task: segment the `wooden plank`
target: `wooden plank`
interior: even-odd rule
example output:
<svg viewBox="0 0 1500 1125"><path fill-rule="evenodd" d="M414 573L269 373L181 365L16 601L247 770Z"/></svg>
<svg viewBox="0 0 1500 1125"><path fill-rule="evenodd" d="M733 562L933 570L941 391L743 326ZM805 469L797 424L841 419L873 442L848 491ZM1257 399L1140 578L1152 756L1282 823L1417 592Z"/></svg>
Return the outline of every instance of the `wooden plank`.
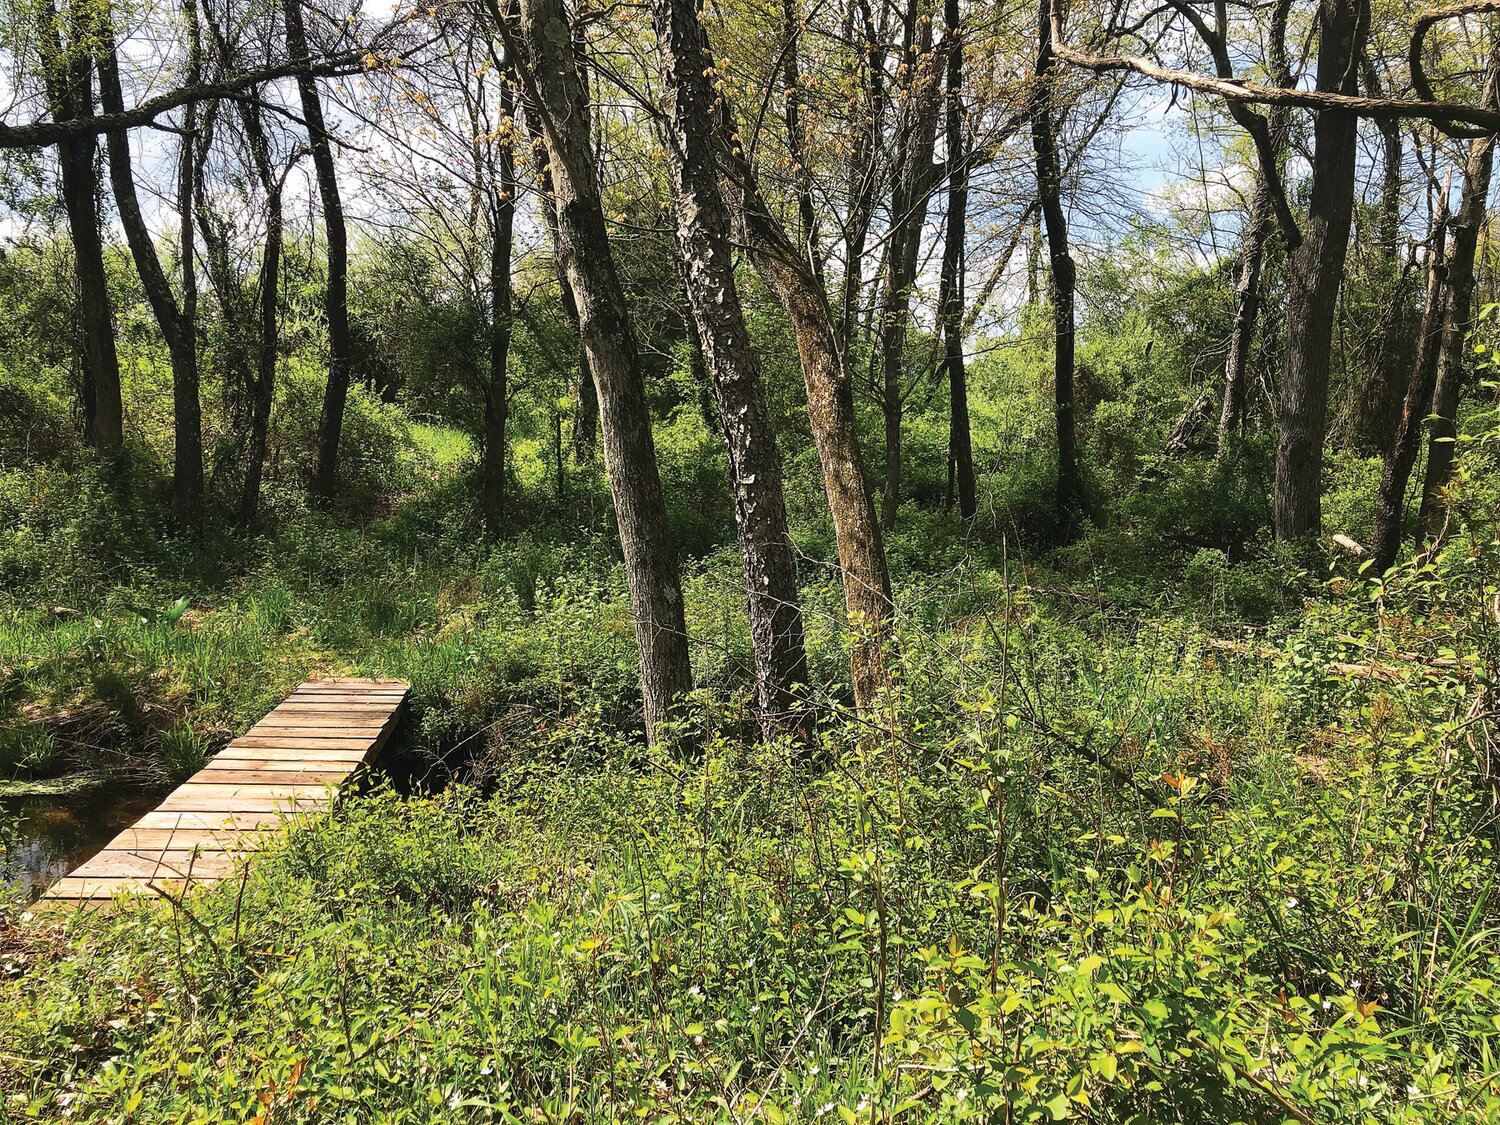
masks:
<svg viewBox="0 0 1500 1125"><path fill-rule="evenodd" d="M195 778L202 781L218 781L229 784L231 780L217 775L240 772L330 774L334 780L341 780L354 772L352 766L360 765L360 759L353 757L343 759L291 757L297 751L293 750L273 757L253 758L220 757L210 760ZM323 782L324 778L319 777L311 780Z"/></svg>
<svg viewBox="0 0 1500 1125"><path fill-rule="evenodd" d="M105 850L179 849L191 849L195 847L212 850L254 849L276 838L277 825L240 830L228 829L161 829L129 828L109 842Z"/></svg>
<svg viewBox="0 0 1500 1125"><path fill-rule="evenodd" d="M235 871L243 859L223 851L196 851L187 849L154 852L142 851L111 850L100 852L73 871L72 876L78 878L201 879L218 879Z"/></svg>
<svg viewBox="0 0 1500 1125"><path fill-rule="evenodd" d="M140 818L133 827L150 829L241 830L279 827L285 818L274 810L163 810L159 808Z"/></svg>
<svg viewBox="0 0 1500 1125"><path fill-rule="evenodd" d="M231 742L225 747L259 748L298 747L351 750L363 750L368 748L372 740L367 736L349 733L344 730L331 730L325 727L298 727L274 728L259 728Z"/></svg>
<svg viewBox="0 0 1500 1125"><path fill-rule="evenodd" d="M331 797L297 796L258 797L243 793L232 796L216 796L187 794L169 799L172 803L161 806L161 811L218 813L229 815L245 812L282 813L291 814L301 810L310 810L327 807L331 804Z"/></svg>
<svg viewBox="0 0 1500 1125"><path fill-rule="evenodd" d="M242 784L307 785L321 787L336 786L350 775L350 771L346 769L286 769L284 763L244 763L248 767L263 767L257 768L234 769L223 766L217 768L207 767L194 776L194 782L205 783Z"/></svg>

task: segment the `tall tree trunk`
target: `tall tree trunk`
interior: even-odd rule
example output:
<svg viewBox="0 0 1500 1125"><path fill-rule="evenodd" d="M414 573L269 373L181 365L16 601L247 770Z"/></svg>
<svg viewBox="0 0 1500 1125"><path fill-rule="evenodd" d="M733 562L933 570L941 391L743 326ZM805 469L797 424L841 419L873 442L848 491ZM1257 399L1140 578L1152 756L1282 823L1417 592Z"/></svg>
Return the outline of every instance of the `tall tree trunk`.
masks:
<svg viewBox="0 0 1500 1125"><path fill-rule="evenodd" d="M890 226L887 236L886 265L881 297L882 311L878 344L882 376L882 403L885 444L885 471L881 512L882 528L892 529L900 502L902 465L903 372L912 293L918 268L922 233L931 196L937 183L933 160L940 88L932 66L932 21L918 18L916 0L907 0L904 70L909 75L896 145L897 165L890 198Z"/></svg>
<svg viewBox="0 0 1500 1125"><path fill-rule="evenodd" d="M676 215L676 235L684 272L685 288L727 443L729 480L744 571L755 669L757 709L763 735L769 739L798 708L796 685L807 683L807 668L793 548L787 524L779 456L763 393L760 369L745 322L734 276L728 211L718 185L711 115L715 95L703 73L712 63L694 0L655 0L654 16L665 95L668 163Z"/></svg>
<svg viewBox="0 0 1500 1125"><path fill-rule="evenodd" d="M1230 437L1243 429L1247 413L1250 356L1260 313L1262 294L1262 277L1267 246L1274 224L1269 188L1263 177L1258 174L1242 244L1242 257L1236 293L1236 307L1225 366L1224 387L1219 428L1219 448L1221 453L1227 449Z"/></svg>
<svg viewBox="0 0 1500 1125"><path fill-rule="evenodd" d="M203 467L196 338L191 195L194 121L188 119L179 168L179 206L182 210L184 295L180 306L161 262L140 207L134 178L129 133L121 128L105 134L111 182L126 239L145 292L166 343L172 371L174 416L174 458L172 500L173 523L180 531L197 527L201 514ZM106 16L99 31L97 64L102 108L106 114L122 113L124 104L113 30Z"/></svg>
<svg viewBox="0 0 1500 1125"><path fill-rule="evenodd" d="M1426 471L1417 528L1418 542L1428 540L1437 533L1442 511L1441 492L1451 479L1456 452L1457 418L1467 340L1473 324L1473 302L1477 248L1485 217L1492 177L1496 137L1492 135L1471 140L1460 206L1453 220L1452 243L1447 280L1447 298L1440 356L1433 396ZM1486 105L1500 104L1500 46L1496 48L1486 94Z"/></svg>
<svg viewBox="0 0 1500 1125"><path fill-rule="evenodd" d="M330 351L329 370L317 433L317 448L312 480L313 494L326 502L332 498L336 487L338 455L354 348L349 325L347 293L348 277L347 233L332 146L314 76L304 73L296 78L303 118L306 122L325 229L327 271L325 305ZM288 54L295 60L310 59L303 16L303 0L283 0Z"/></svg>
<svg viewBox="0 0 1500 1125"><path fill-rule="evenodd" d="M1385 456L1376 502L1374 525L1370 552L1376 574L1383 574L1395 564L1401 540L1406 491L1420 447L1423 423L1432 400L1443 333L1447 295L1448 186L1446 182L1433 217L1428 242L1428 267L1425 304L1420 327L1415 358L1404 397L1402 413Z"/></svg>
<svg viewBox="0 0 1500 1125"><path fill-rule="evenodd" d="M513 148L508 140L501 141L493 160L490 209L491 239L490 274L491 312L489 343L489 374L484 390L484 448L482 509L486 535L491 541L498 539L506 525L506 430L509 404L508 359L512 334L512 296L511 265L516 193L517 189ZM516 107L513 83L513 60L509 60L500 82L500 113L502 122L514 121Z"/></svg>
<svg viewBox="0 0 1500 1125"><path fill-rule="evenodd" d="M1358 120L1350 111L1327 109L1316 113L1309 207L1302 240L1290 258L1286 342L1287 352L1282 385L1273 502L1274 528L1278 540L1298 540L1315 534L1321 529L1322 459L1326 436L1329 375L1337 297L1344 270L1353 210ZM1368 0L1320 0L1316 90L1354 95L1358 89L1358 60L1368 22Z"/></svg>
<svg viewBox="0 0 1500 1125"><path fill-rule="evenodd" d="M873 496L863 474L854 413L852 380L824 289L761 195L756 178L735 137L737 132L727 108L721 106L718 133L723 187L743 224L752 262L788 316L796 340L806 388L809 420L821 465L838 548L846 611L857 637L851 655L851 682L857 708L871 712L889 683L888 655L893 607L887 563Z"/></svg>
<svg viewBox="0 0 1500 1125"><path fill-rule="evenodd" d="M598 402L594 382L588 367L588 354L579 335L576 377L568 383L573 415L569 444L571 457L575 465L583 465L592 461L597 443L598 429ZM533 110L524 114L527 134L532 143L531 148L536 185L547 203L541 208L552 245L557 246L557 220L551 164L541 123ZM559 259L554 264L562 307L575 332L580 330L577 304L570 281ZM570 126L582 132L587 146L590 121L586 119ZM564 480L559 466L559 486L561 494ZM525 51L525 43L517 43L518 49Z"/></svg>
<svg viewBox="0 0 1500 1125"><path fill-rule="evenodd" d="M1379 450L1390 449L1402 402L1404 373L1410 370L1408 345L1413 327L1409 304L1409 272L1401 265L1401 216L1404 151L1400 120L1376 122L1382 139L1382 190L1376 229L1376 269L1385 289L1385 310L1378 333L1379 342L1355 404L1354 428L1357 440L1364 447ZM1378 72L1367 59L1363 68L1370 94L1384 96Z"/></svg>
<svg viewBox="0 0 1500 1125"><path fill-rule="evenodd" d="M94 165L97 146L93 136L81 136L62 141L57 147L63 197L74 255L82 360L82 394L86 439L96 449L107 454L119 449L123 440L123 411L112 309L103 257L98 186ZM40 30L43 70L51 115L60 122L94 115L89 23L79 0L69 4L70 29L65 48L56 5L50 1L42 11L43 25Z"/></svg>
<svg viewBox="0 0 1500 1125"><path fill-rule="evenodd" d="M254 165L265 197L266 229L257 288L259 331L255 349L256 364L250 399L249 437L239 513L241 522L248 525L254 521L259 509L261 485L267 450L279 345L279 282L284 239L283 179L273 169L260 105L246 100L239 107Z"/></svg>
<svg viewBox="0 0 1500 1125"><path fill-rule="evenodd" d="M959 0L945 0L944 13L948 42L945 136L949 177L945 238L940 281L940 310L945 365L949 389L949 503L956 487L960 515L967 525L976 517L977 507L964 351L964 280L968 192L968 165L963 102L963 44Z"/></svg>
<svg viewBox="0 0 1500 1125"><path fill-rule="evenodd" d="M1083 491L1077 460L1075 401L1075 309L1076 267L1070 252L1066 218L1062 202L1061 169L1055 134L1053 85L1055 70L1049 0L1040 0L1035 88L1030 99L1029 118L1036 158L1037 184L1049 255L1051 295L1055 345L1054 371L1057 442L1057 477L1055 507L1063 537L1071 537L1082 511Z"/></svg>
<svg viewBox="0 0 1500 1125"><path fill-rule="evenodd" d="M636 340L606 232L594 160L584 132L577 127L587 110L570 45L570 30L561 0L522 0L521 23L530 64L531 97L544 134L552 172L558 255L577 302L581 334L598 395L606 471L609 476L631 595L641 666L643 709L649 739L659 740L675 701L691 687L691 671L678 564L669 533Z"/></svg>

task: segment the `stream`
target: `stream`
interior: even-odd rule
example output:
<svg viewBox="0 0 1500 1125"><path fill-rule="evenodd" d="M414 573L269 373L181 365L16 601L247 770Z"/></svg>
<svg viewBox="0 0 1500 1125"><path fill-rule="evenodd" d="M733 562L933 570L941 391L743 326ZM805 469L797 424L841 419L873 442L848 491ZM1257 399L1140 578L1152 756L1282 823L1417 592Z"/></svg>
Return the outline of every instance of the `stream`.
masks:
<svg viewBox="0 0 1500 1125"><path fill-rule="evenodd" d="M0 895L20 890L28 900L34 900L52 883L98 852L110 839L158 805L172 786L112 782L74 792L0 796Z"/></svg>

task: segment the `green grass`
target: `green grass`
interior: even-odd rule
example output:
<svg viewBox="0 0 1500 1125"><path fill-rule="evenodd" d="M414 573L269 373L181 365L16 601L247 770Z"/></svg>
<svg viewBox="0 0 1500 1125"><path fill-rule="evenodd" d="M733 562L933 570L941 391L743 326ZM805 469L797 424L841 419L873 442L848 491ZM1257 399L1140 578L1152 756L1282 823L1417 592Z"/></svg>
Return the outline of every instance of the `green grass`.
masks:
<svg viewBox="0 0 1500 1125"><path fill-rule="evenodd" d="M352 795L260 857L251 874L175 905L145 899L65 918L0 909L0 1119L124 1121L1023 1121L1500 1121L1495 815L1488 698L1500 655L1494 620L1493 466L1486 447L1466 448L1447 549L1378 583L1346 561L1311 560L1263 543L1239 467L1153 462L1126 417L1098 439L1114 507L1075 545L1047 550L1000 519L967 538L949 513L909 502L889 546L897 574L899 686L877 720L856 721L845 711L843 604L819 517L795 515L817 484L806 472L791 483L812 671L823 721L813 746L758 745L746 713L748 651L737 558L715 502L703 425L685 413L662 431L684 525L706 544L684 563L686 605L698 684L673 751L648 752L639 733L635 648L624 583L595 495L549 503L536 448L519 503L551 514L490 549L474 535L471 442L355 396L368 457L355 466L356 512L312 512L294 479L272 479L265 524L248 532L218 523L202 542L157 537L150 519L164 482L154 463L0 468L0 768L36 780L79 772L184 774L312 673L348 672L410 679L412 752L467 764L466 781L436 796ZM1023 452L983 483L990 500L1014 516L1046 495L1041 461ZM1356 520L1369 466L1333 464L1331 494L1342 519ZM1172 541L1185 525L1224 546Z"/></svg>

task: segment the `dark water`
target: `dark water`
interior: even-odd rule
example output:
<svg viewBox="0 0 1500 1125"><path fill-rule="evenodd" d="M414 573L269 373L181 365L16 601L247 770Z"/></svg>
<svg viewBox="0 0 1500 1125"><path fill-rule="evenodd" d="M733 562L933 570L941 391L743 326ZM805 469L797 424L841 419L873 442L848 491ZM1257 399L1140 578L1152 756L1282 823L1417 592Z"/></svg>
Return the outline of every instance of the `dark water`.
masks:
<svg viewBox="0 0 1500 1125"><path fill-rule="evenodd" d="M0 893L21 889L32 900L51 884L100 850L114 836L158 805L170 788L122 783L110 783L80 792L16 797L0 795Z"/></svg>

